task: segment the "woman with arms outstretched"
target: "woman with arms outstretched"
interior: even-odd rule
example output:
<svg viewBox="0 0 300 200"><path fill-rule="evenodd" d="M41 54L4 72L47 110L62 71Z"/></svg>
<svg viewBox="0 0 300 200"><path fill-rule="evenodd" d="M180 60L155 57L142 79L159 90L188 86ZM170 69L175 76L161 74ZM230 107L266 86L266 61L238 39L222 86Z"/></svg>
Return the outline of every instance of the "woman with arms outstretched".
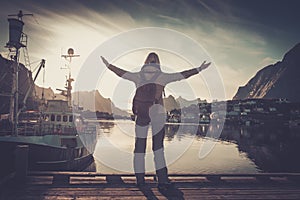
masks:
<svg viewBox="0 0 300 200"><path fill-rule="evenodd" d="M135 83L137 89L133 100L132 111L136 115L135 136L134 163L134 171L136 176L137 186L143 186L145 183L145 159L146 143L149 125L151 124L152 128L152 148L154 155L154 160L156 172L158 179L158 189L168 189L171 185L168 178L168 174L164 154L164 147L163 143L165 134L164 127L165 121L166 119L163 107L163 94L165 86L169 83L186 79L209 67L210 63L203 62L200 67L195 68L176 73L166 73L161 71L160 63L158 55L152 51L147 57L144 64L139 72L128 72L109 63L105 58L101 56L103 62L109 70L113 71L118 76L133 82Z"/></svg>

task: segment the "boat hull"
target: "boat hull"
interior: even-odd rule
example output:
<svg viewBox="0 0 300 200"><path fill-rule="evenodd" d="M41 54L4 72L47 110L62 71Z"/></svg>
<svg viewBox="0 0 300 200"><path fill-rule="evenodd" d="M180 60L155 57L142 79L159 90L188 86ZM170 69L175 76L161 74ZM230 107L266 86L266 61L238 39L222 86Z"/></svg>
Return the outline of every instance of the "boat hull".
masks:
<svg viewBox="0 0 300 200"><path fill-rule="evenodd" d="M17 145L28 145L28 170L55 171L81 171L85 169L94 162L93 152L89 151L88 148L81 144L74 146L56 146L36 141L30 142L32 139L25 136L23 137L0 137L0 157L2 161L0 167L2 175L9 173L14 171L15 167L15 161L16 157L15 152ZM58 138L50 138L53 140L66 139L66 137L55 136ZM73 138L69 137L68 138L80 140L79 136ZM49 141L49 137L47 140Z"/></svg>

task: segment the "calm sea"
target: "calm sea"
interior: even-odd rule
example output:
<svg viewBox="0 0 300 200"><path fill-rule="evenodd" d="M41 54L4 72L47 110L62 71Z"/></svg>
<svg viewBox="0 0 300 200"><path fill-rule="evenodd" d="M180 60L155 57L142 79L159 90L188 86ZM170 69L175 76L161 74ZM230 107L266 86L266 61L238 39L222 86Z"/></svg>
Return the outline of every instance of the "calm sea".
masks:
<svg viewBox="0 0 300 200"><path fill-rule="evenodd" d="M165 155L168 167L170 173L248 173L271 172L300 172L300 159L298 159L300 150L300 130L287 127L240 127L236 126L214 127L214 125L178 124L166 124L165 129L166 134L164 142L165 148ZM133 173L134 126L134 121L101 121L97 144L94 153L96 171L100 173ZM151 135L151 128L148 135L146 155L146 169L149 173L154 171Z"/></svg>

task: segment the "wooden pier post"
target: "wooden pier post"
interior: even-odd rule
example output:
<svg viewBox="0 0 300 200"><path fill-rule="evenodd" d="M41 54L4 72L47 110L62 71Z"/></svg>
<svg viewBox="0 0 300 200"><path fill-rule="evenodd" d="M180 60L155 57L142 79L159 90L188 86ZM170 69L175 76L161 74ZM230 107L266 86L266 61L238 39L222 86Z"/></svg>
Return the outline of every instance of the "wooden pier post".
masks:
<svg viewBox="0 0 300 200"><path fill-rule="evenodd" d="M15 151L15 168L16 176L15 174L16 181L21 182L25 181L27 176L28 166L28 156L29 146L27 145L17 145Z"/></svg>

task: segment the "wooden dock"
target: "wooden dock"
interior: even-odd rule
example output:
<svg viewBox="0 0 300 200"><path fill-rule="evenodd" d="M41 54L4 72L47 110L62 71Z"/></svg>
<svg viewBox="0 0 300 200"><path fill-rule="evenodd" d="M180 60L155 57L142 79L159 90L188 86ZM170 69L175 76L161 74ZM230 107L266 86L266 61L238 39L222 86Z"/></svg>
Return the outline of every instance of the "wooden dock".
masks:
<svg viewBox="0 0 300 200"><path fill-rule="evenodd" d="M149 199L188 199L239 199L243 200L250 199L300 199L300 174L296 173L266 174L171 174L169 177L174 184L174 189L169 191L158 191L157 184L154 175L147 175L146 180L147 184L146 187L140 188L136 187L134 174L122 174L118 175L108 174L103 174L92 172L28 172L26 179L22 182L18 182L11 180L1 184L0 200L39 200L43 199L48 200L87 200L110 199L128 199L132 200Z"/></svg>

